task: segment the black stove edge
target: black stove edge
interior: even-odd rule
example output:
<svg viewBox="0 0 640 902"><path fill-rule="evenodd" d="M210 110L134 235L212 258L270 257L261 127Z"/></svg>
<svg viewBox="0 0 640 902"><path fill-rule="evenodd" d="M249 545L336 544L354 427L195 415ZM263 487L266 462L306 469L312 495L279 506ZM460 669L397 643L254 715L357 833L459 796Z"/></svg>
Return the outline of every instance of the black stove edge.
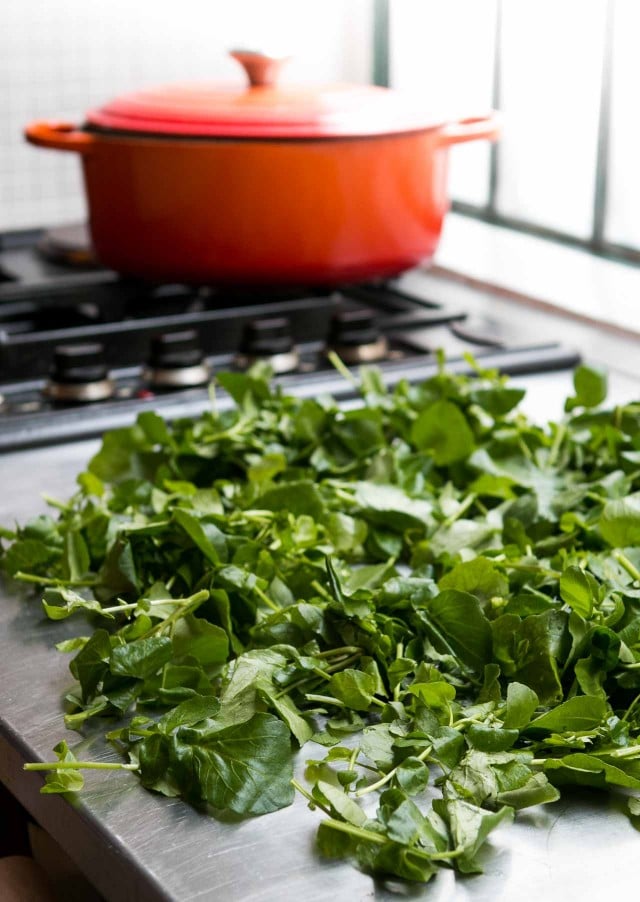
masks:
<svg viewBox="0 0 640 902"><path fill-rule="evenodd" d="M87 417L87 407L74 407L63 410L55 417L45 414L26 415L12 422L11 429L0 433L0 453L4 453L95 438L111 429L130 426L142 410L154 409L168 420L197 416L212 407L206 388L177 394L157 395L152 402L136 400L105 404L92 409L92 417ZM494 369L505 375L514 376L531 375L571 369L582 361L578 350L558 345L549 345L476 354L477 363L484 369ZM321 394L330 394L340 402L347 402L359 396L354 387L337 372L324 371L308 374L292 374L276 378L275 382L287 392L301 398L313 398ZM403 380L418 384L438 372L437 361L387 363L381 369L385 385L392 388ZM465 359L455 359L447 362L447 369L453 373L473 375L473 368ZM233 407L233 400L221 390L216 393L216 407L221 411ZM351 370L357 377L357 368Z"/></svg>

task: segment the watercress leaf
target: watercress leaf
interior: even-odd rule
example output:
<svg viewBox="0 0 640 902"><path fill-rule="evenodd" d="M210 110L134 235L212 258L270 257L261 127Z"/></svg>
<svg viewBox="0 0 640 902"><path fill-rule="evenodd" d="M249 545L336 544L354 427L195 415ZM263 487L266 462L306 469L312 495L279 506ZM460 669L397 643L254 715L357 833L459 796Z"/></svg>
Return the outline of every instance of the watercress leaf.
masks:
<svg viewBox="0 0 640 902"><path fill-rule="evenodd" d="M69 653L80 650L87 642L89 637L85 636L72 637L73 638L56 643L56 649L63 653Z"/></svg>
<svg viewBox="0 0 640 902"><path fill-rule="evenodd" d="M93 697L99 685L109 669L109 663L112 649L109 635L105 629L97 629L75 657L71 661L69 667L72 674L78 681L82 689L83 702L87 702Z"/></svg>
<svg viewBox="0 0 640 902"><path fill-rule="evenodd" d="M315 521L320 521L323 517L325 510L325 505L315 484L310 481L303 480L288 482L270 489L255 500L253 504L256 508L275 511L285 511L295 516L308 515Z"/></svg>
<svg viewBox="0 0 640 902"><path fill-rule="evenodd" d="M531 721L526 729L527 733L540 732L553 733L589 731L598 727L606 717L608 710L607 702L600 697L588 696L576 696L565 701Z"/></svg>
<svg viewBox="0 0 640 902"><path fill-rule="evenodd" d="M216 488L206 487L208 488L197 488L191 496L190 501L193 509L201 515L210 515L212 514L222 516L225 512L220 494Z"/></svg>
<svg viewBox="0 0 640 902"><path fill-rule="evenodd" d="M88 495L92 495L98 498L103 497L105 492L105 485L96 475L88 471L86 471L79 474L76 480L80 488Z"/></svg>
<svg viewBox="0 0 640 902"><path fill-rule="evenodd" d="M401 657L394 660L387 669L387 674L390 686L393 689L402 684L403 680L412 673L414 672L417 665L414 659Z"/></svg>
<svg viewBox="0 0 640 902"><path fill-rule="evenodd" d="M616 548L621 548L640 544L640 493L634 493L622 499L614 499L606 502L599 519L599 527L601 535L610 546Z"/></svg>
<svg viewBox="0 0 640 902"><path fill-rule="evenodd" d="M189 655L197 660L204 667L222 663L227 660L229 652L229 642L227 634L222 628L192 614L188 614L187 616L178 620L174 626L172 638L174 655L179 658Z"/></svg>
<svg viewBox="0 0 640 902"><path fill-rule="evenodd" d="M482 672L485 664L489 662L491 654L491 628L489 622L482 612L478 599L473 595L454 589L446 589L429 602L428 615L445 637L448 644L463 662L478 672Z"/></svg>
<svg viewBox="0 0 640 902"><path fill-rule="evenodd" d="M193 659L187 658L188 663L177 664L172 661L168 662L158 673L146 679L141 687L137 689L141 703L173 705L177 705L196 696L212 696L215 691L210 679L199 664Z"/></svg>
<svg viewBox="0 0 640 902"><path fill-rule="evenodd" d="M261 457L259 461L251 465L246 473L249 481L257 484L269 482L277 475L285 470L287 466L287 461L283 453L268 453Z"/></svg>
<svg viewBox="0 0 640 902"><path fill-rule="evenodd" d="M387 835L393 841L408 846L415 845L421 837L424 827L425 819L417 805L411 799L405 799L391 814L386 821Z"/></svg>
<svg viewBox="0 0 640 902"><path fill-rule="evenodd" d="M507 679L520 681L534 691L542 704L553 704L563 697L563 692L556 661L553 651L554 631L554 623L547 614L531 615L524 619L512 614L504 614L490 623L493 636L493 655Z"/></svg>
<svg viewBox="0 0 640 902"><path fill-rule="evenodd" d="M171 732L181 726L191 726L209 718L214 718L220 710L220 703L218 699L211 697L195 696L176 706L157 721L157 729L162 733L168 736Z"/></svg>
<svg viewBox="0 0 640 902"><path fill-rule="evenodd" d="M470 724L467 733L468 741L472 747L481 751L490 753L504 751L512 747L519 737L519 731L516 729L507 729L485 724Z"/></svg>
<svg viewBox="0 0 640 902"><path fill-rule="evenodd" d="M259 649L246 652L229 664L226 672L220 697L221 709L217 722L224 726L229 726L246 721L259 711L264 710L265 705L261 692L266 692L270 696L274 692L272 682L275 672L283 668L287 663L287 659L280 653L270 649Z"/></svg>
<svg viewBox="0 0 640 902"><path fill-rule="evenodd" d="M170 661L173 653L172 642L168 636L152 636L147 638L140 638L126 644L114 647L111 653L109 665L112 673L116 675L134 677L140 679L145 679L156 673L162 666Z"/></svg>
<svg viewBox="0 0 640 902"><path fill-rule="evenodd" d="M606 398L608 389L606 372L591 366L579 365L574 371L573 378L574 388L576 393L574 397L568 398L565 404L565 410L570 411L577 407L593 408L602 403Z"/></svg>
<svg viewBox="0 0 640 902"><path fill-rule="evenodd" d="M501 524L487 520L478 521L462 518L449 525L444 525L433 533L429 541L429 546L432 557L438 558L459 555L469 556L471 550L485 550L491 543L494 537L501 532Z"/></svg>
<svg viewBox="0 0 640 902"><path fill-rule="evenodd" d="M316 785L320 795L320 800L329 804L334 815L357 827L362 826L367 822L367 816L363 810L354 799L350 798L344 791L325 781L319 780Z"/></svg>
<svg viewBox="0 0 640 902"><path fill-rule="evenodd" d="M301 443L316 443L324 432L324 425L328 419L328 415L324 408L316 401L312 399L304 399L292 418L292 438Z"/></svg>
<svg viewBox="0 0 640 902"><path fill-rule="evenodd" d="M498 803L509 806L516 810L520 810L527 807L554 802L560 798L560 794L556 787L552 785L543 773L533 773L525 784L516 788L499 792L496 798Z"/></svg>
<svg viewBox="0 0 640 902"><path fill-rule="evenodd" d="M354 568L342 582L342 586L343 590L347 595L351 595L361 589L375 589L390 575L394 568L392 562L387 562L380 564L375 564L365 565Z"/></svg>
<svg viewBox="0 0 640 902"><path fill-rule="evenodd" d="M438 587L432 578L418 577L406 577L398 576L387 580L382 587L379 598L385 605L394 606L404 606L408 603L415 606L424 606L438 594Z"/></svg>
<svg viewBox="0 0 640 902"><path fill-rule="evenodd" d="M316 837L316 848L320 855L326 858L335 859L348 859L354 857L357 846L357 840L342 831L340 822L330 820L323 820L319 825Z"/></svg>
<svg viewBox="0 0 640 902"><path fill-rule="evenodd" d="M2 566L10 576L22 571L39 573L43 571L61 557L61 551L58 547L50 545L37 538L18 538L6 551L2 559Z"/></svg>
<svg viewBox="0 0 640 902"><path fill-rule="evenodd" d="M591 575L576 566L569 566L562 573L559 583L560 594L564 602L572 608L579 615L586 618L590 617L593 609L594 601L597 601L597 583Z"/></svg>
<svg viewBox="0 0 640 902"><path fill-rule="evenodd" d="M507 594L509 587L508 580L495 566L490 560L481 555L471 560L461 562L441 578L439 582L440 589L454 589L474 595L482 600L487 600L493 596L503 596Z"/></svg>
<svg viewBox="0 0 640 902"><path fill-rule="evenodd" d="M103 435L101 448L88 464L88 471L104 482L118 483L128 478L150 477L154 473L159 462L159 458L148 450L148 441L141 428L137 426L113 429Z"/></svg>
<svg viewBox="0 0 640 902"><path fill-rule="evenodd" d="M413 756L409 756L402 761L396 772L396 779L402 790L411 796L423 791L427 787L430 777L430 772L428 767L424 762Z"/></svg>
<svg viewBox="0 0 640 902"><path fill-rule="evenodd" d="M438 400L423 410L413 424L411 431L411 440L419 450L428 450L432 453L436 464L440 466L447 465L470 456L475 447L475 440L465 415L455 403L447 400Z"/></svg>
<svg viewBox="0 0 640 902"><path fill-rule="evenodd" d="M140 585L136 567L135 557L130 541L123 538L117 538L110 547L105 557L99 573L100 582L110 588L112 596L121 595L131 592L139 593Z"/></svg>
<svg viewBox="0 0 640 902"><path fill-rule="evenodd" d="M491 388L479 388L472 391L470 395L473 401L485 410L493 417L501 417L505 415L518 405L525 395L525 390L507 386L496 386Z"/></svg>
<svg viewBox="0 0 640 902"><path fill-rule="evenodd" d="M138 743L135 749L135 760L138 765L141 782L146 787L169 797L177 797L182 789L174 778L170 768L170 746L166 736L161 733L154 733Z"/></svg>
<svg viewBox="0 0 640 902"><path fill-rule="evenodd" d="M383 845L368 843L361 843L356 848L356 856L359 865L365 872L387 877L391 876L414 882L427 883L437 872L437 865L433 862L428 854L417 848L409 847L399 843L389 842Z"/></svg>
<svg viewBox="0 0 640 902"><path fill-rule="evenodd" d="M449 683L443 680L429 682L415 682L410 685L407 690L410 694L414 695L419 698L423 705L437 713L448 718L451 708L450 704L455 697L456 693L455 688Z"/></svg>
<svg viewBox="0 0 640 902"><path fill-rule="evenodd" d="M294 790L291 784L293 772L289 729L277 718L265 713L257 713L250 720L219 730L214 721L212 727L201 730L191 727L180 727L171 738L171 766L180 784L191 798L198 798L221 810L228 810L240 815L260 815L291 805Z"/></svg>
<svg viewBox="0 0 640 902"><path fill-rule="evenodd" d="M447 821L455 849L461 853L455 860L455 867L463 873L481 873L482 869L476 856L491 831L497 828L501 823L512 822L514 810L506 805L492 813L461 799L455 799L444 801L436 800L433 807Z"/></svg>
<svg viewBox="0 0 640 902"><path fill-rule="evenodd" d="M67 768L59 770L54 770L47 773L45 777L45 782L39 791L43 794L53 794L80 791L84 785L84 779L80 770ZM67 743L63 740L54 747L54 751L58 760L62 762L74 762L78 760L68 747Z"/></svg>
<svg viewBox="0 0 640 902"><path fill-rule="evenodd" d="M364 457L370 455L385 442L382 426L382 416L379 410L370 409L358 409L346 411L338 418L334 422L332 430L334 436L347 448L349 452L357 457Z"/></svg>
<svg viewBox="0 0 640 902"><path fill-rule="evenodd" d="M348 707L358 711L363 711L369 708L376 689L376 680L372 675L353 669L346 669L333 675L329 683L329 688L334 697L341 701Z"/></svg>
<svg viewBox="0 0 640 902"><path fill-rule="evenodd" d="M238 406L244 405L248 397L252 397L258 402L266 400L270 395L269 386L265 379L261 378L256 370L252 369L249 373L231 372L220 372L216 374L216 380L231 396Z"/></svg>
<svg viewBox="0 0 640 902"><path fill-rule="evenodd" d="M503 721L505 728L512 730L523 730L529 723L531 718L539 704L538 695L528 686L515 681L510 683L507 688L506 709Z"/></svg>
<svg viewBox="0 0 640 902"><path fill-rule="evenodd" d="M280 692L274 693L262 690L262 696L267 704L268 704L288 727L300 746L304 745L314 735L314 729L310 722L304 717L289 695Z"/></svg>
<svg viewBox="0 0 640 902"><path fill-rule="evenodd" d="M202 522L182 508L176 508L173 513L173 517L176 523L181 527L210 563L215 565L226 559L226 545L223 534L214 524Z"/></svg>
<svg viewBox="0 0 640 902"><path fill-rule="evenodd" d="M42 601L44 611L50 620L60 620L65 619L77 611L84 611L98 613L109 619L114 619L112 614L103 612L101 603L93 598L86 599L71 589L60 586L45 589Z"/></svg>
<svg viewBox="0 0 640 902"><path fill-rule="evenodd" d="M640 790L640 779L624 770L624 763L622 759L610 761L580 752L566 755L560 758L548 758L544 763L545 772L554 783L561 785L568 783L583 786L589 786L597 788L603 788L610 785L636 790Z"/></svg>
<svg viewBox="0 0 640 902"><path fill-rule="evenodd" d="M367 526L364 521L339 511L333 511L327 516L326 526L327 532L336 552L353 552L362 547L367 537Z"/></svg>
<svg viewBox="0 0 640 902"><path fill-rule="evenodd" d="M410 528L424 529L425 525L431 521L433 505L429 500L413 498L397 486L388 484L381 484L365 481L355 482L355 502L365 518L371 522L384 526L391 529L402 530Z"/></svg>
<svg viewBox="0 0 640 902"><path fill-rule="evenodd" d="M169 447L173 446L173 440L166 423L158 414L152 411L144 411L138 415L137 422L147 438L151 443Z"/></svg>
<svg viewBox="0 0 640 902"><path fill-rule="evenodd" d="M361 746L362 753L379 767L384 770L390 769L393 765L394 759L394 755L393 748L396 737L390 732L390 725L385 723L381 723L368 726L363 730L361 742Z"/></svg>

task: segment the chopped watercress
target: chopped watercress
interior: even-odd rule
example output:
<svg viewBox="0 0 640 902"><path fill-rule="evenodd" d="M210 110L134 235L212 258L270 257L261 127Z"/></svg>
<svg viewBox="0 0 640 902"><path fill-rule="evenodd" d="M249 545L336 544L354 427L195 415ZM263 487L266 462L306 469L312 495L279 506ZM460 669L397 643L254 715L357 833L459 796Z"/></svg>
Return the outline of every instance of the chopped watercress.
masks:
<svg viewBox="0 0 640 902"><path fill-rule="evenodd" d="M441 867L473 874L481 869L479 852L490 832L527 806L554 803L565 784L625 791L631 818L640 810L640 685L640 403L605 409L606 377L582 365L562 423L537 426L517 409L523 393L496 373L477 369L473 377L450 374L445 367L420 386L402 382L388 392L376 370L361 371L361 404L346 412L329 398L299 400L276 389L264 369L221 375L218 382L236 400L236 408L167 424L155 413L142 414L135 425L108 433L68 503L55 502L56 513L0 532L4 574L39 586L45 614L53 620L78 618L79 636L59 643L78 685L66 696L66 725L77 730L105 730L124 763L80 761L64 742L56 747L57 760L26 766L48 772L43 792L74 792L82 787L81 770L96 768L132 771L151 790L236 815L261 815L291 804L295 789L322 815L316 847L321 855L344 858L370 874L427 882ZM315 741L304 784L293 780L293 758L310 739Z"/></svg>

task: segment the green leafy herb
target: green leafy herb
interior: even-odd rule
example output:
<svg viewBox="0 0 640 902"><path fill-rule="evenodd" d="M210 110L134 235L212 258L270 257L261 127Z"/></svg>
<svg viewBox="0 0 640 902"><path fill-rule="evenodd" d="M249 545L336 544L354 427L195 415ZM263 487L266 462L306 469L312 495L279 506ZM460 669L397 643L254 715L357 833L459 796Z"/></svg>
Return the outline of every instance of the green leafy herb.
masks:
<svg viewBox="0 0 640 902"><path fill-rule="evenodd" d="M263 369L219 375L220 385L236 400L236 409L167 424L156 413L144 412L133 426L108 433L68 503L54 502L56 513L0 533L6 575L41 587L44 612L52 620L77 618L79 635L60 641L77 684L67 697L66 725L87 731L104 729L122 761L79 761L64 742L55 747L56 760L26 766L47 773L43 792L79 791L84 770L132 771L151 790L243 816L265 814L291 804L295 788L322 817L316 846L323 856L345 858L370 874L426 882L442 867L475 874L486 838L527 806L555 803L564 784L638 793L640 784L640 403L605 409L606 378L594 369L578 367L563 422L540 427L516 410L523 393L495 373L478 370L473 378L449 374L444 366L428 382L386 390L376 370L361 372L362 404L345 412L329 398L301 400L281 394ZM293 755L312 738L325 755L308 760L307 786L292 780ZM631 798L629 816L640 816L640 802Z"/></svg>

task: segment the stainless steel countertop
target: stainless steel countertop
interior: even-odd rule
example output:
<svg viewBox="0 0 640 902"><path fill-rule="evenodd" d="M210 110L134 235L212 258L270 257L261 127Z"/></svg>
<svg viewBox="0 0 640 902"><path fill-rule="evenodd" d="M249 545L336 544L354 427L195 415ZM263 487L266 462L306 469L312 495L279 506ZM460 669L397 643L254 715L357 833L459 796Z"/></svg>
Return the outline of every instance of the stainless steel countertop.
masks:
<svg viewBox="0 0 640 902"><path fill-rule="evenodd" d="M396 893L344 863L320 860L314 852L314 837L319 818L299 797L291 808L258 819L220 823L179 802L146 792L133 775L96 772L87 775L87 788L76 801L38 794L42 775L22 771L25 760L50 759L53 746L62 738L77 744L78 734L65 732L61 711L61 696L73 685L67 658L52 647L61 638L81 631L79 621L45 622L38 601L21 598L20 587L0 586L0 778L41 824L50 832L107 900L204 900L270 902L289 900L352 902L398 898ZM596 793L574 795L552 805L524 811L513 826L497 830L486 847L486 874L463 879L444 869L427 887L404 887L399 893L408 898L481 902L574 899L608 893L613 878L618 891L635 895L640 837L624 815L622 802ZM63 499L73 491L75 477L96 447L95 442L85 442L0 456L0 523L20 522L44 509L40 491ZM537 416L555 416L569 384L568 376L547 375L518 381L530 388L530 410ZM614 373L613 388L617 401L640 392L629 375ZM100 760L118 760L99 738L87 738L83 754ZM298 770L313 753L309 746L299 755Z"/></svg>

